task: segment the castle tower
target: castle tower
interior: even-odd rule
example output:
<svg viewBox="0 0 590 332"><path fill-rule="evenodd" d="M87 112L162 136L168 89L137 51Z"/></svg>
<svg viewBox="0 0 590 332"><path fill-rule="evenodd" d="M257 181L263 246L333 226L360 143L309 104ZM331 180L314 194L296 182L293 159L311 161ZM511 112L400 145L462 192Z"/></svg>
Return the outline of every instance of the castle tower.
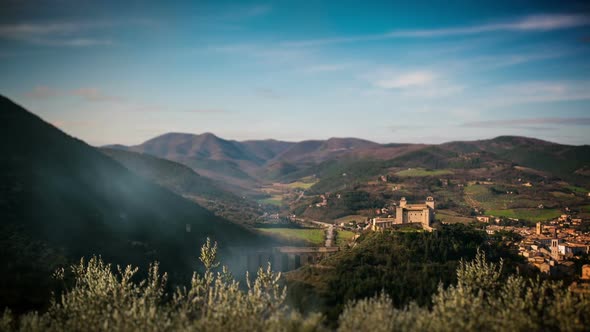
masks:
<svg viewBox="0 0 590 332"><path fill-rule="evenodd" d="M542 226L541 222L537 222L536 225L536 233L537 235L541 235L542 233Z"/></svg>
<svg viewBox="0 0 590 332"><path fill-rule="evenodd" d="M551 240L551 255L555 260L559 260L560 258L558 244L559 246L559 240L556 238L555 238Z"/></svg>
<svg viewBox="0 0 590 332"><path fill-rule="evenodd" d="M406 206L407 202L405 197L402 197L400 201L400 205L398 206L402 207L402 208Z"/></svg>
<svg viewBox="0 0 590 332"><path fill-rule="evenodd" d="M434 209L435 208L435 204L434 199L432 196L430 196L426 198L426 202L425 203L430 209Z"/></svg>

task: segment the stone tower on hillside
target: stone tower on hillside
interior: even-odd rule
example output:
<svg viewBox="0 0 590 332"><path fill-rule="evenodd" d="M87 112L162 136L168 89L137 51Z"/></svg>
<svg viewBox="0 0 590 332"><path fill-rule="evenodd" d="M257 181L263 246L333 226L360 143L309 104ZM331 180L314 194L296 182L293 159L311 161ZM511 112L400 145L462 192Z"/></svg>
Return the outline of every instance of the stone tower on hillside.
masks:
<svg viewBox="0 0 590 332"><path fill-rule="evenodd" d="M421 223L423 228L427 230L432 230L431 225L434 220L435 203L434 198L429 196L426 200L424 204L408 204L405 197L402 198L399 205L396 209L396 219L395 224Z"/></svg>

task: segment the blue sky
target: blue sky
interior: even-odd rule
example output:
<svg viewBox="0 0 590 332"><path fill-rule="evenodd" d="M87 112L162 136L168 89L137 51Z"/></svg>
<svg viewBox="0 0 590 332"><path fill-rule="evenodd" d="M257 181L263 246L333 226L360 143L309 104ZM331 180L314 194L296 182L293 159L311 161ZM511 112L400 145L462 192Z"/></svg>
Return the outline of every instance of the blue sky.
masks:
<svg viewBox="0 0 590 332"><path fill-rule="evenodd" d="M583 2L551 1L402 1L289 1L253 2L241 1L131 2L122 6L121 1L32 1L4 0L0 5L0 92L70 134L93 144L136 144L165 132L212 132L224 138L241 140L272 138L291 141L335 137L358 137L381 142L441 143L446 141L490 138L501 135L522 135L570 144L590 144L590 4Z"/></svg>

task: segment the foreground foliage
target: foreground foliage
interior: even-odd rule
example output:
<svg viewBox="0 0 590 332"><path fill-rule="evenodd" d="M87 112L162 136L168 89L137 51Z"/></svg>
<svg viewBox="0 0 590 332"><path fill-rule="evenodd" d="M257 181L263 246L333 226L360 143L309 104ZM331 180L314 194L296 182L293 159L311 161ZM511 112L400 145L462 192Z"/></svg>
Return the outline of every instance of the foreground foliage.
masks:
<svg viewBox="0 0 590 332"><path fill-rule="evenodd" d="M390 297L385 294L372 298L350 303L340 317L338 331L356 331L360 330L381 331L585 331L590 325L590 297L572 293L558 283L536 279L528 279L518 275L512 275L502 279L502 263L488 263L483 252L479 252L472 262L462 261L457 271L457 284L444 289L441 286L432 299L432 307L419 307L414 302L402 309L395 308Z"/></svg>
<svg viewBox="0 0 590 332"><path fill-rule="evenodd" d="M114 273L112 266L103 262L101 258L93 257L87 263L83 260L72 268L75 286L52 303L48 311L43 314L33 312L16 319L6 310L0 323L0 330L45 331L250 331L292 331L313 330L320 326L320 315L311 315L305 318L285 305L285 288L279 285L280 275L272 272L269 265L266 269L260 268L254 281L248 279L246 291L242 289L224 266L219 272L212 272L219 264L216 260L217 245L208 242L202 247L200 259L206 270L203 275L193 274L190 287L179 287L171 294L165 294L167 275L160 273L158 264L150 265L147 280L135 281L138 269L129 266L124 269L118 267ZM63 278L65 270L56 272L56 278Z"/></svg>
<svg viewBox="0 0 590 332"><path fill-rule="evenodd" d="M446 287L457 282L455 272L459 266L461 259L471 260L475 257L478 248L484 249L488 258L497 261L502 256L512 269L517 265L519 257L515 257L501 247L490 244L486 233L463 225L445 225L436 232L409 232L397 231L371 232L361 235L353 248L343 250L323 261L320 267L308 266L285 275L289 282L289 298L296 307L305 312L312 310L321 311L332 321L336 321L348 302L374 296L383 291L388 294L396 307L404 307L412 301L421 306L430 304L433 295L437 292L440 282Z"/></svg>
<svg viewBox="0 0 590 332"><path fill-rule="evenodd" d="M254 281L249 279L245 288L241 288L225 267L214 273L219 264L216 260L217 245L208 241L202 248L200 259L206 269L203 275L193 274L190 287L179 287L171 294L164 293L168 275L160 273L158 264L151 265L147 279L136 281L138 269L130 266L113 270L112 266L95 257L71 267L75 285L53 302L46 313L33 312L17 318L6 310L0 320L0 330L45 331L320 331L328 329L322 315L310 314L304 317L285 304L286 290L279 282L281 275L272 272L270 266L265 269L260 268ZM338 331L492 331L583 331L590 323L590 298L571 293L559 283L529 279L513 274L506 277L502 271L503 263L489 263L480 250L473 261L461 261L457 271L457 283L446 288L441 285L434 295L430 306L420 306L414 302L401 309L396 307L390 296L386 294L349 303L338 320ZM67 273L59 269L53 276L62 281Z"/></svg>

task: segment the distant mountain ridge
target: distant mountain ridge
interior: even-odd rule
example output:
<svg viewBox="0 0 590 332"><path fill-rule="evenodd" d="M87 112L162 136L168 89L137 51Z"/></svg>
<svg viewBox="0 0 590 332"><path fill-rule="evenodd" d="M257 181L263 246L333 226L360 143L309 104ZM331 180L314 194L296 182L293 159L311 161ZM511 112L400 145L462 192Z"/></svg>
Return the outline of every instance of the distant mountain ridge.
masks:
<svg viewBox="0 0 590 332"><path fill-rule="evenodd" d="M298 143L274 140L254 140L242 141L226 140L211 133L198 134L176 133L167 133L151 139L141 144L132 146L114 145L105 147L144 153L179 162L190 167L200 174L219 180L235 184L237 187L246 188L255 184L266 177L265 169L269 167L279 169L272 174L281 176L298 170L300 166L346 156L352 152L370 151L381 148L380 144L365 140L353 138L332 138L324 141L318 140L303 141Z"/></svg>
<svg viewBox="0 0 590 332"><path fill-rule="evenodd" d="M182 163L192 168L201 174L245 188L270 180L287 180L304 173L317 165L332 161L347 163L357 160L390 161L403 166L405 162L408 166L436 168L458 163L461 155L472 153L482 154L484 158L497 159L549 172L562 177L567 177L577 171L582 174L582 169L590 163L590 145L569 146L526 137L512 136L502 136L487 140L451 142L440 144L381 144L357 138L332 138L325 140L309 140L298 142L287 142L275 140L254 140L244 141L226 140L209 133L199 135L182 133L168 133L149 140L139 145L126 147L113 147L150 154Z"/></svg>

